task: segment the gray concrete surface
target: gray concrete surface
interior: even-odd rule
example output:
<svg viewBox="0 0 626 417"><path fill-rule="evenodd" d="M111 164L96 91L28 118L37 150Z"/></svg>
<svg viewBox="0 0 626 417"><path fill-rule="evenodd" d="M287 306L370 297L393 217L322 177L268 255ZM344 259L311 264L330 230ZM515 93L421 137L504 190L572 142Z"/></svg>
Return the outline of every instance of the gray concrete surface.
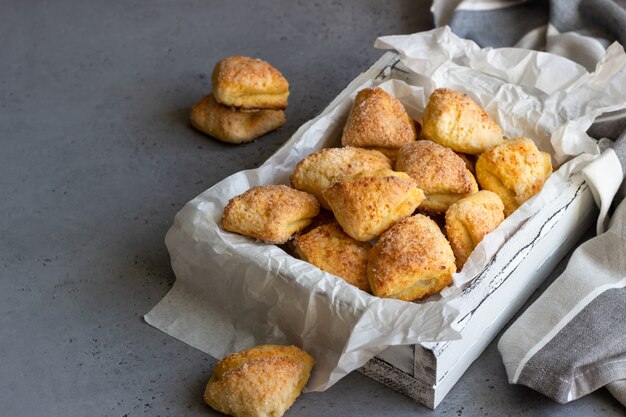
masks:
<svg viewBox="0 0 626 417"><path fill-rule="evenodd" d="M402 0L385 5L377 0L318 2L281 0L272 2L246 1L5 1L0 2L0 193L0 370L0 415L9 417L52 416L209 416L218 414L202 404L201 395L214 363L212 358L146 325L141 317L167 292L174 280L162 239L176 212L189 200L228 174L258 165L273 153L302 123L319 113L350 80L382 54L371 47L376 35L408 33L431 28L428 1ZM509 386L497 351L493 344L466 374L434 413L359 374L352 374L326 392L303 395L286 415L291 416L479 416L556 416L623 415L623 409L603 390L567 406L558 405L523 387ZM190 129L187 120L190 106L210 90L210 72L217 59L236 54L262 57L277 66L292 84L287 125L254 143L238 147L218 143Z"/></svg>

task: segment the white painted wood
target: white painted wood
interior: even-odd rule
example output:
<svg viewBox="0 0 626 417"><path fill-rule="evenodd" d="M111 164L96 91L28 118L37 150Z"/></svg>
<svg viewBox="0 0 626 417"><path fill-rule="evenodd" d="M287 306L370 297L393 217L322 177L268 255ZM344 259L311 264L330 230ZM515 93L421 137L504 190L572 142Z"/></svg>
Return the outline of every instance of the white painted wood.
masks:
<svg viewBox="0 0 626 417"><path fill-rule="evenodd" d="M464 295L465 300L462 309L465 314L460 317L462 339L443 343L425 344L415 347L415 367L413 373L394 367L392 362L375 358L362 368L361 372L401 392L431 409L437 406L466 370L548 275L562 258L573 246L593 222L596 212L592 194L579 173L573 176L560 197L530 219L523 226L503 247L494 260L480 276L480 280L469 286ZM404 347L405 353L412 347ZM397 348L396 355L401 356Z"/></svg>

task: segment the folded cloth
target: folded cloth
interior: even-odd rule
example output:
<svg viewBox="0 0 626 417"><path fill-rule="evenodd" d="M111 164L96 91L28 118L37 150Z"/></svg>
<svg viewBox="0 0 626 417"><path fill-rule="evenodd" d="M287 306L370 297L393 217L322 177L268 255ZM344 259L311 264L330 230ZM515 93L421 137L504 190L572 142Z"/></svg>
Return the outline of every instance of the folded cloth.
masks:
<svg viewBox="0 0 626 417"><path fill-rule="evenodd" d="M626 407L626 182L622 179L626 171L626 112L602 116L589 131L590 136L616 139L614 145L588 169L589 184L601 209L598 231L604 231L608 220L608 230L583 244L574 252L565 271L504 333L498 344L510 382L528 386L561 403L571 401L604 386ZM512 46L542 50L564 56L592 71L607 45L615 40L626 45L626 0L460 0L434 0L432 9L436 25L449 25L457 35L476 41L482 47L499 47ZM619 178L600 178L604 175L617 175L621 168ZM609 211L612 199L614 212Z"/></svg>
<svg viewBox="0 0 626 417"><path fill-rule="evenodd" d="M626 198L618 206L611 219L608 231L584 243L575 250L564 272L505 332L498 343L498 348L502 356L510 383L526 385L561 403L565 403L576 399L604 386L626 407ZM626 173L626 133L618 139L613 149Z"/></svg>

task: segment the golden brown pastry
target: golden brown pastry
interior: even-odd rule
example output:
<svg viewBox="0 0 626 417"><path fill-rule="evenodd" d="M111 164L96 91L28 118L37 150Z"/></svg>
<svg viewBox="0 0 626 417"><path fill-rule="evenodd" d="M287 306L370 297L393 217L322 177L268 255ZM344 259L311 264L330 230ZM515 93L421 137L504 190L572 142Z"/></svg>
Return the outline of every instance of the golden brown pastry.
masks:
<svg viewBox="0 0 626 417"><path fill-rule="evenodd" d="M287 105L289 92L289 85L287 81L279 71L264 60L240 56L232 56L219 61L215 67L212 76L213 95L218 102L225 105L247 109L285 109Z"/></svg>
<svg viewBox="0 0 626 417"><path fill-rule="evenodd" d="M501 129L479 105L466 95L449 89L436 89L429 99L423 114L422 127L422 136L428 139L450 148L455 151L471 154L479 154L503 142L503 134Z"/></svg>
<svg viewBox="0 0 626 417"><path fill-rule="evenodd" d="M418 214L403 220L384 233L370 251L368 266L368 280L373 294L380 297L391 298L409 301L418 300L439 292L452 282L451 276L456 271L454 257L451 247L436 223L426 216Z"/></svg>
<svg viewBox="0 0 626 417"><path fill-rule="evenodd" d="M343 132L342 141L343 146L375 147L396 149L407 143L415 141L417 137L415 127L400 101L380 88L366 89L358 92Z"/></svg>
<svg viewBox="0 0 626 417"><path fill-rule="evenodd" d="M424 191L426 198L420 205L420 211L431 213L444 213L450 205L462 198L472 194L478 192L478 186L475 179L462 159L450 149L428 140L421 140L403 146L399 151L396 163L396 170L406 172L415 180L418 187Z"/></svg>
<svg viewBox="0 0 626 417"><path fill-rule="evenodd" d="M324 148L304 158L296 167L290 178L291 183L294 188L314 194L318 199L322 207L329 208L328 204L323 196L323 192L340 176L352 175L360 172L381 169L392 169L391 161L380 152L354 147L345 147L343 148Z"/></svg>
<svg viewBox="0 0 626 417"><path fill-rule="evenodd" d="M369 292L369 285L366 272L367 268L368 255L371 245L367 242L361 242L354 239L345 233L337 223L330 223L318 227L304 235L297 236L294 240L295 252L299 258L343 279L350 284L355 286L364 291Z"/></svg>
<svg viewBox="0 0 626 417"><path fill-rule="evenodd" d="M241 352L229 355L217 363L209 380L204 393L204 402L221 413L237 417L280 417L295 401L308 379L314 363L314 358L304 351L294 346L262 345Z"/></svg>
<svg viewBox="0 0 626 417"><path fill-rule="evenodd" d="M193 106L190 119L192 126L198 130L224 142L235 144L246 143L282 126L285 121L285 113L281 110L263 110L248 112L242 112L217 103L214 97L210 94Z"/></svg>
<svg viewBox="0 0 626 417"><path fill-rule="evenodd" d="M534 142L527 138L514 138L480 155L476 164L477 179L482 188L495 192L503 202L505 215L507 217L524 202L539 192L552 170L551 159L549 154L539 151Z"/></svg>
<svg viewBox="0 0 626 417"><path fill-rule="evenodd" d="M446 213L445 220L446 233L455 256L457 270L461 270L467 259L476 246L480 243L487 234L494 230L504 219L504 206L497 194L487 190L482 190L477 193L463 199L450 206Z"/></svg>
<svg viewBox="0 0 626 417"><path fill-rule="evenodd" d="M364 147L364 149L374 150L379 152L386 156L391 162L392 166L394 164L397 159L399 148L394 148L372 147Z"/></svg>
<svg viewBox="0 0 626 417"><path fill-rule="evenodd" d="M222 219L222 226L225 230L237 233L269 243L280 244L285 242L295 233L306 227L319 212L319 204L316 198L311 194L293 189L283 185L270 185L254 187L242 194L231 199L225 208Z"/></svg>
<svg viewBox="0 0 626 417"><path fill-rule="evenodd" d="M345 232L353 238L360 241L368 241L378 236L401 219L412 214L425 197L423 191L417 187L414 180L404 173L384 169L379 171L364 172L351 177L341 179L336 182L323 193L324 197L330 206L337 220Z"/></svg>

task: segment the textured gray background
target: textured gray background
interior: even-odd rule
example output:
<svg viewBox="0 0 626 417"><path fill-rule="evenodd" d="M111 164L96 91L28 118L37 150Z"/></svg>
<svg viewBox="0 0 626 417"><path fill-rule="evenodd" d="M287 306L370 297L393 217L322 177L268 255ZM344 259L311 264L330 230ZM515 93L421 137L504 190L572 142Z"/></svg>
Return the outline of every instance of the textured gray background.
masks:
<svg viewBox="0 0 626 417"><path fill-rule="evenodd" d="M174 279L162 239L176 212L191 198L233 172L259 166L304 122L319 113L344 86L382 54L371 47L376 35L411 33L432 27L428 1L395 1L386 6L378 0L318 2L282 0L264 4L255 0L223 1L66 1L0 1L0 193L0 362L0 416L199 416L218 415L202 404L201 395L215 360L146 325L141 318L169 289ZM560 406L523 387L508 386L498 352L493 344L466 374L434 413L359 374L353 373L326 392L303 395L287 414L291 416L385 416L422 415L445 416L623 415L623 409L603 390L567 406ZM262 57L278 67L292 84L286 126L252 144L236 147L218 143L190 129L187 119L190 107L210 90L210 72L217 59L236 54Z"/></svg>

